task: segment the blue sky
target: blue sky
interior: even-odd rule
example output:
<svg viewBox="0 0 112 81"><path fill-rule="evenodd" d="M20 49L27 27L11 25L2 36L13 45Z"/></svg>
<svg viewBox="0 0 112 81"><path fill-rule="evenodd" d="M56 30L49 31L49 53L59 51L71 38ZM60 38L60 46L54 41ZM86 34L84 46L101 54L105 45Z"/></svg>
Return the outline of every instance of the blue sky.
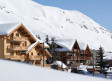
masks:
<svg viewBox="0 0 112 81"><path fill-rule="evenodd" d="M98 23L103 26L107 29L109 29L112 33L112 0L32 0L34 1L41 4L51 6L57 7L68 10L77 10L83 13L91 18Z"/></svg>

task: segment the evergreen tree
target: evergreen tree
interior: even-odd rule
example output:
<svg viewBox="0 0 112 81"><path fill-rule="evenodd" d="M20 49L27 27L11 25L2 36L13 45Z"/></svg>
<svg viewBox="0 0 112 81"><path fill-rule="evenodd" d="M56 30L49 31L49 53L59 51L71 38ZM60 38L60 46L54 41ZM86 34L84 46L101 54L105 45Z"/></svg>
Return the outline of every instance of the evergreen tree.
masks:
<svg viewBox="0 0 112 81"><path fill-rule="evenodd" d="M50 47L50 48L47 48L47 49L51 54L51 47L50 41L48 35L46 35L45 43L47 43ZM52 58L48 58L46 62L49 64L51 64L53 62Z"/></svg>
<svg viewBox="0 0 112 81"><path fill-rule="evenodd" d="M102 47L100 45L99 51L98 49L97 60L97 65L100 66L101 72L103 72L105 65L104 61L103 60L104 55L104 51Z"/></svg>
<svg viewBox="0 0 112 81"><path fill-rule="evenodd" d="M36 35L37 38L41 40L40 36L38 35Z"/></svg>
<svg viewBox="0 0 112 81"><path fill-rule="evenodd" d="M51 43L50 48L53 59L53 61L55 61L59 59L59 55L56 50L57 48L57 46L56 41L54 37L51 38Z"/></svg>
<svg viewBox="0 0 112 81"><path fill-rule="evenodd" d="M47 34L46 37L45 41L49 46L49 38Z"/></svg>

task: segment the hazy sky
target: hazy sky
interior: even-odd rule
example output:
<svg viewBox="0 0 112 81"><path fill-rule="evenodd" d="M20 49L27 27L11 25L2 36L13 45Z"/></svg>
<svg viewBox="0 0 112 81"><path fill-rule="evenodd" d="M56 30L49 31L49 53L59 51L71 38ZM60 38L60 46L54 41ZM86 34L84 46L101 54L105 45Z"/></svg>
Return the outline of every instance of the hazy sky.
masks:
<svg viewBox="0 0 112 81"><path fill-rule="evenodd" d="M32 0L34 1L41 4L51 6L57 7L68 10L76 10L81 12L88 16L101 25L108 29L112 32L112 0Z"/></svg>

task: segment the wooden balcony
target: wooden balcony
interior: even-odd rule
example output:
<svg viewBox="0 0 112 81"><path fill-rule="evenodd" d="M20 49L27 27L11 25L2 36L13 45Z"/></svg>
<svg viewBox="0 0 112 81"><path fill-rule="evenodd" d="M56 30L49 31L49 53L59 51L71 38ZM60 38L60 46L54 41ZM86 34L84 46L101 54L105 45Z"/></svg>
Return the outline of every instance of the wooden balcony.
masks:
<svg viewBox="0 0 112 81"><path fill-rule="evenodd" d="M73 57L72 55L70 59L73 60L90 60L92 58L90 57L86 57L80 56L82 57L77 56L79 57L75 56Z"/></svg>
<svg viewBox="0 0 112 81"><path fill-rule="evenodd" d="M5 59L10 59L11 57L11 55L5 55Z"/></svg>
<svg viewBox="0 0 112 81"><path fill-rule="evenodd" d="M49 68L50 68L50 64L44 64L44 67ZM36 64L36 66L40 66L43 67L43 64Z"/></svg>
<svg viewBox="0 0 112 81"><path fill-rule="evenodd" d="M29 39L26 37L20 37L22 38L18 37L13 37L13 38L9 40L12 42L20 42L27 41Z"/></svg>
<svg viewBox="0 0 112 81"><path fill-rule="evenodd" d="M25 55L14 55L16 56L12 55L5 55L6 60L7 59L19 61L24 61L25 59Z"/></svg>
<svg viewBox="0 0 112 81"><path fill-rule="evenodd" d="M37 56L29 56L29 59L32 60L40 60L41 57Z"/></svg>
<svg viewBox="0 0 112 81"><path fill-rule="evenodd" d="M12 48L8 48L8 50L13 51L27 51L28 49L28 47L23 47L15 46Z"/></svg>
<svg viewBox="0 0 112 81"><path fill-rule="evenodd" d="M23 55L17 55L15 56L11 55L11 60L13 60L24 61L25 60L25 56Z"/></svg>
<svg viewBox="0 0 112 81"><path fill-rule="evenodd" d="M80 57L74 56L75 57L71 56L71 60L80 60Z"/></svg>

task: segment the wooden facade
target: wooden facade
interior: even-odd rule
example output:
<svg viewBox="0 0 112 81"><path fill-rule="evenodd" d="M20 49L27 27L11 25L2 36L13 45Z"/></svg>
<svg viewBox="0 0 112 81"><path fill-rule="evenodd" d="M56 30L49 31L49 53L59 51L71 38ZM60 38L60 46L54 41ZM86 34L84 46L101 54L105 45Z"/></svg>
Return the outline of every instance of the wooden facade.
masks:
<svg viewBox="0 0 112 81"><path fill-rule="evenodd" d="M60 54L61 61L68 66L74 66L79 67L82 62L84 65L88 65L88 61L92 60L91 59L91 53L90 49L88 45L86 46L85 50L81 50L77 41L77 39L73 45L72 49L69 51L63 51L59 52Z"/></svg>
<svg viewBox="0 0 112 81"><path fill-rule="evenodd" d="M18 61L25 62L27 58L31 58L28 60L34 60L32 61L39 60L40 60L40 57L38 53L40 53L40 49L43 50L43 47L39 44L41 43L37 43L35 47L33 47L29 52L28 50L31 45L35 43L37 41L35 37L29 32L23 24L21 24L13 30L7 35L0 35L0 58L3 59ZM45 49L45 61L47 58L47 56L51 57L48 51ZM28 51L28 53L26 52ZM33 55L32 53L33 51Z"/></svg>
<svg viewBox="0 0 112 81"><path fill-rule="evenodd" d="M50 65L46 63L46 61L47 59L53 57L51 55L46 48L45 46L43 49L43 44L42 44L39 42L37 42L27 53L26 52L27 56L25 60L26 60L26 62L34 64L40 66L46 67L50 67ZM43 54L44 54L44 55L43 56Z"/></svg>

